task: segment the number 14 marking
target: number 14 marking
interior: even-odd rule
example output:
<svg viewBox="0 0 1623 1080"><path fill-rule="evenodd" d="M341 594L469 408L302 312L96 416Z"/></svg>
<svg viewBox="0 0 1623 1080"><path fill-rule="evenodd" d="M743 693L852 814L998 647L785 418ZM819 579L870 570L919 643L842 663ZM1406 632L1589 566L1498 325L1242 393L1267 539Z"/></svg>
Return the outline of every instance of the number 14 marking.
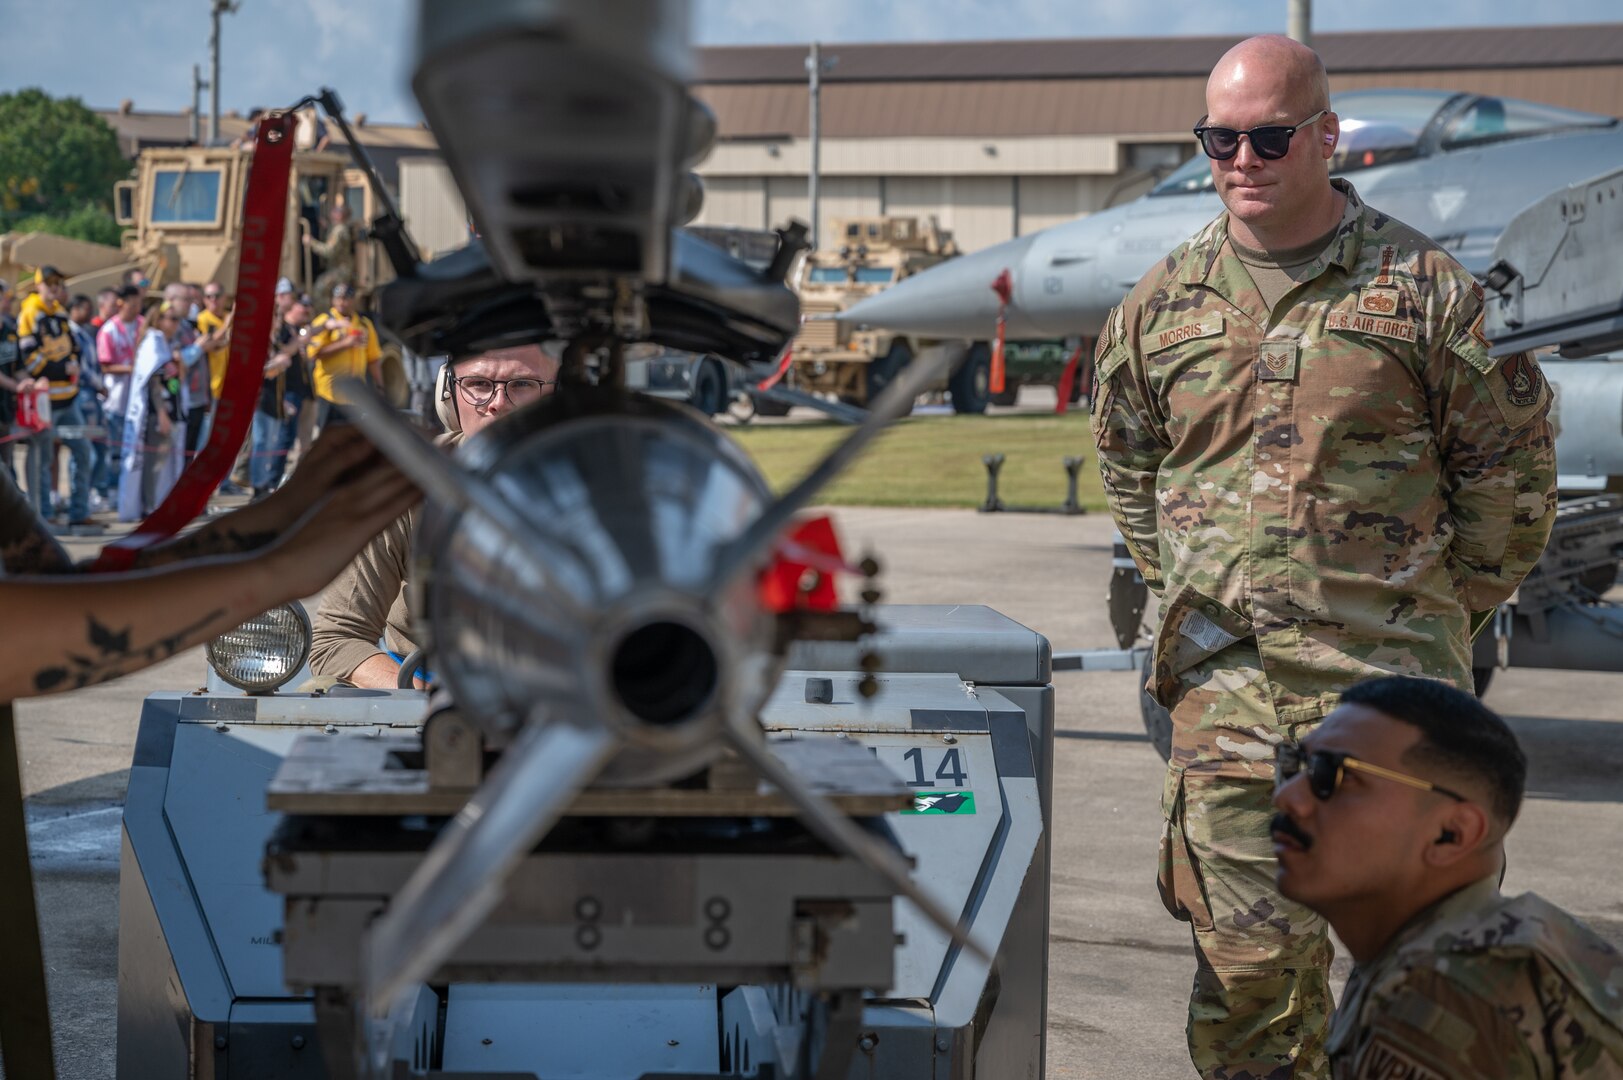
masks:
<svg viewBox="0 0 1623 1080"><path fill-rule="evenodd" d="M905 782L911 786L930 787L938 786L936 781L947 781L960 788L965 786L967 775L962 766L958 747L948 749L935 770L933 779L927 777L924 762L922 748L915 747L906 751L903 757L912 764L914 777Z"/></svg>

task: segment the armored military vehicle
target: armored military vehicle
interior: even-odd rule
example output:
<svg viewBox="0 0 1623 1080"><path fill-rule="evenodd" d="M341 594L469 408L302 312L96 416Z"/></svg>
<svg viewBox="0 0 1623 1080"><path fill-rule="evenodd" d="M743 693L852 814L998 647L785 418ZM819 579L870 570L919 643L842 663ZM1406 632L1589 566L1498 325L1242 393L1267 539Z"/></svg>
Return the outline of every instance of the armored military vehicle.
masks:
<svg viewBox="0 0 1623 1080"><path fill-rule="evenodd" d="M866 405L912 361L922 343L906 336L838 324L829 317L891 285L960 254L950 232L939 227L934 218L882 217L837 219L833 223L840 245L811 253L802 269L798 290L801 299L802 327L794 342L793 382L798 389L832 395L851 405ZM988 403L988 365L968 356L948 380L955 408L960 412L982 413Z"/></svg>
<svg viewBox="0 0 1623 1080"><path fill-rule="evenodd" d="M144 150L135 162L134 177L115 186L115 217L127 229L122 246L127 263L143 268L155 288L173 281L218 281L232 293L242 226L242 201L252 157L249 150L230 147L179 147ZM341 199L356 224L370 220L371 195L363 173L352 166L347 153L302 151L295 153L280 273L308 291L325 268L319 256L303 244L301 237L323 238L333 206ZM368 242L357 244L356 283L365 308L371 290L393 275Z"/></svg>
<svg viewBox="0 0 1623 1080"><path fill-rule="evenodd" d="M932 218L883 217L834 220L840 246L811 253L803 269L799 289L804 324L794 343L793 384L800 390L834 395L846 404L865 405L922 350L936 342L833 320L833 316L899 282L960 254L952 235ZM983 413L988 404L1012 405L1021 384L1056 384L1076 343L1036 341L1010 346L1006 354L1007 374L1004 391L994 394L990 387L991 347L987 340L970 341L943 384L930 389L948 391L956 413Z"/></svg>
<svg viewBox="0 0 1623 1080"><path fill-rule="evenodd" d="M154 292L173 282L219 282L233 294L243 226L243 199L252 158L250 150L227 146L148 148L135 160L132 178L114 186L115 218L125 229L119 248L38 233L9 235L0 240L0 271L15 279L41 265L53 265L65 272L72 292L89 294L122 284L128 271L140 270ZM375 216L374 197L364 175L343 152L296 151L294 157L279 274L312 294L326 267L321 257L302 242L302 236L323 239L335 204L347 206L351 222L361 227ZM363 238L357 242L354 273L361 311L371 311L373 291L394 276L378 245ZM403 406L409 393L404 349L385 339L383 366L388 397Z"/></svg>

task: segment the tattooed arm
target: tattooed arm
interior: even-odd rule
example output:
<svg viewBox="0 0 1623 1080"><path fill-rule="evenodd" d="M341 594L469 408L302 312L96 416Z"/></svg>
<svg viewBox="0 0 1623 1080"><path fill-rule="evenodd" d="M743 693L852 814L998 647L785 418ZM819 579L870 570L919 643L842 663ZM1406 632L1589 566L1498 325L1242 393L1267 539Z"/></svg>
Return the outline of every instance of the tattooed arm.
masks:
<svg viewBox="0 0 1623 1080"><path fill-rule="evenodd" d="M287 533L337 484L365 479L355 471L373 458L373 449L357 429L338 425L322 435L283 486L267 498L209 522L192 531L141 551L133 564L139 568L153 568L201 557L242 554L262 549Z"/></svg>
<svg viewBox="0 0 1623 1080"><path fill-rule="evenodd" d="M339 478L319 501L276 542L253 553L121 574L18 578L0 578L0 644L0 701L92 685L141 669L220 634L270 606L318 592L375 534L416 502L416 490L362 439L329 453L340 461Z"/></svg>
<svg viewBox="0 0 1623 1080"><path fill-rule="evenodd" d="M27 507L12 516L0 539L0 573L8 576L54 574L74 572L75 567L70 556L41 520Z"/></svg>
<svg viewBox="0 0 1623 1080"><path fill-rule="evenodd" d="M277 601L264 567L220 563L160 574L75 577L71 579L13 579L0 583L0 602L8 612L30 613L28 618L6 620L0 638L7 662L0 676L0 700L69 690L104 682L161 661L186 648L215 637Z"/></svg>

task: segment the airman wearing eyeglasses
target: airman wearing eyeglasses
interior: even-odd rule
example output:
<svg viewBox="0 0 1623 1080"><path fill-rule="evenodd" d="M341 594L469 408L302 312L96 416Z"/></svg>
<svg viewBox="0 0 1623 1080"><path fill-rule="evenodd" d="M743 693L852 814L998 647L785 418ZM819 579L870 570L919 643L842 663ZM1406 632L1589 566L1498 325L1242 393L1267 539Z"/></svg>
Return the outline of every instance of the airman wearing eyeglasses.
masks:
<svg viewBox="0 0 1623 1080"><path fill-rule="evenodd" d="M1340 131L1321 60L1304 45L1274 36L1247 39L1222 57L1207 83L1207 113L1195 126L1226 211L1152 269L1110 317L1098 342L1093 428L1108 500L1134 559L1162 606L1149 690L1173 715L1159 882L1168 911L1192 924L1198 962L1188 1028L1191 1056L1203 1077L1324 1077L1331 949L1322 919L1278 892L1272 878L1268 828L1274 744L1306 732L1335 706L1338 690L1372 674L1424 673L1471 687L1469 617L1503 602L1537 561L1554 518L1555 475L1547 385L1531 356L1492 357L1482 327L1484 296L1470 275L1433 241L1362 202L1350 184L1329 174Z"/></svg>
<svg viewBox="0 0 1623 1080"><path fill-rule="evenodd" d="M1505 835L1517 816L1525 786L1526 760L1506 722L1468 694L1433 680L1394 676L1360 682L1341 695L1341 704L1309 737L1278 747L1272 833L1280 892L1324 915L1351 952L1356 965L1331 1027L1327 1049L1336 1079L1400 1077L1422 1080L1515 1080L1562 1077L1586 1080L1623 1077L1623 954L1562 910L1530 892L1511 898L1500 894Z"/></svg>
<svg viewBox="0 0 1623 1080"><path fill-rule="evenodd" d="M344 681L361 687L392 688L398 685L402 661L418 648L412 638L412 615L408 582L412 537L419 511L413 510L379 534L325 592L312 625L311 672L318 678ZM435 408L447 433L443 441L451 445L486 428L506 414L542 399L555 389L559 361L535 345L489 352L447 363L437 382ZM426 673L418 669L413 684L422 687Z"/></svg>

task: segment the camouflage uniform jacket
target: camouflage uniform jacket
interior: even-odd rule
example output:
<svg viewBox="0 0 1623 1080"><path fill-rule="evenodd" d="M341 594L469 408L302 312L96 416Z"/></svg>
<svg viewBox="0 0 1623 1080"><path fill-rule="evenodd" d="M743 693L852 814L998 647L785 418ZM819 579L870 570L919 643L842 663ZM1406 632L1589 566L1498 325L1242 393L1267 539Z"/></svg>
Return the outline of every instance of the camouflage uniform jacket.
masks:
<svg viewBox="0 0 1623 1080"><path fill-rule="evenodd" d="M1362 204L1350 184L1332 181L1346 197L1344 217L1310 280L1296 286L1270 311L1227 240L1226 213L1154 267L1111 315L1099 340L1093 429L1108 501L1135 561L1163 605L1150 690L1169 708L1182 692L1176 675L1238 640L1255 636L1275 716L1236 731L1224 750L1174 735L1174 764L1220 771L1268 753L1276 725L1318 719L1332 707L1340 690L1366 675L1393 672L1430 675L1470 689L1469 614L1503 602L1537 561L1554 520L1555 472L1547 383L1530 355L1491 358L1481 328L1483 293L1468 273L1424 235Z"/></svg>
<svg viewBox="0 0 1623 1080"><path fill-rule="evenodd" d="M351 280L355 266L355 229L348 221L336 223L331 227L325 240L312 242L311 247L314 252L326 261L326 273L342 276L346 280Z"/></svg>
<svg viewBox="0 0 1623 1080"><path fill-rule="evenodd" d="M1331 1025L1328 1047L1335 1079L1403 1077L1413 1080L1538 1080L1616 1080L1623 1077L1623 954L1561 910L1529 892L1511 900L1499 894L1496 877L1488 877L1444 899L1406 925L1375 961L1355 968Z"/></svg>

